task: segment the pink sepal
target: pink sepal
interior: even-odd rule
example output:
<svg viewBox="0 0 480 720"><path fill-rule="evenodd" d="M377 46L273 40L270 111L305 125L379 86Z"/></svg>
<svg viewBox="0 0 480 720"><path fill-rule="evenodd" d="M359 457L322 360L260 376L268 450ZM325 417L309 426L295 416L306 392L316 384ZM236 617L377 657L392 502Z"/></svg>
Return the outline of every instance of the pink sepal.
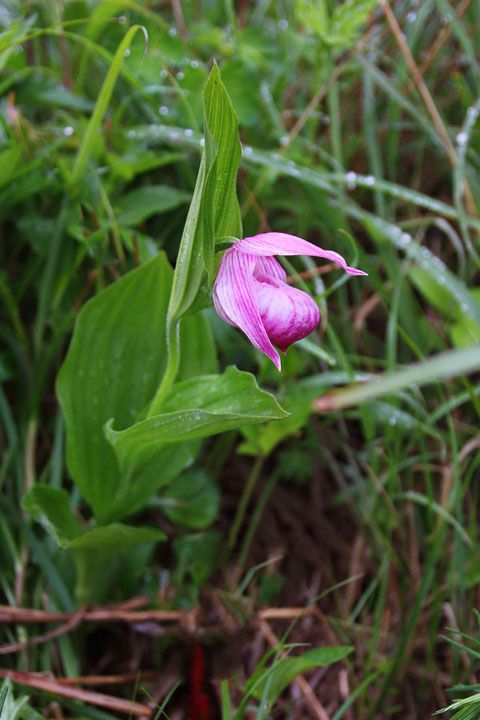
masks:
<svg viewBox="0 0 480 720"><path fill-rule="evenodd" d="M345 259L338 253L329 250L325 250L299 237L285 233L272 232L261 234L236 241L231 248L241 253L246 253L258 256L263 256L282 255L286 256L295 255L304 255L324 258L338 264L348 275L368 275L364 271L348 266Z"/></svg>

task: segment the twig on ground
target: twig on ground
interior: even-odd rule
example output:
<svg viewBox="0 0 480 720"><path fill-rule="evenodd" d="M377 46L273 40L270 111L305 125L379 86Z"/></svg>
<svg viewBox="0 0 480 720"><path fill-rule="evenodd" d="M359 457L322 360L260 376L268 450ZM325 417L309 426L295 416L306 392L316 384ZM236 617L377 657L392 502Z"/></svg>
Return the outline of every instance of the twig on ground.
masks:
<svg viewBox="0 0 480 720"><path fill-rule="evenodd" d="M68 686L56 681L40 676L28 673L23 673L11 670L4 670L0 669L0 678L9 678L12 682L41 690L53 694L78 700L86 703L103 707L133 716L150 718L153 710L149 706L132 701L107 695L89 690Z"/></svg>
<svg viewBox="0 0 480 720"><path fill-rule="evenodd" d="M0 655L8 654L20 651L28 648L29 646L42 644L50 640L65 634L74 629L82 620L84 615L84 611L79 611L73 614L64 624L47 633L19 642L6 645L0 646Z"/></svg>
<svg viewBox="0 0 480 720"><path fill-rule="evenodd" d="M183 611L171 610L157 610L131 611L126 609L108 608L100 608L83 611L82 622L116 622L120 621L132 623L139 623L148 621L171 622L179 622L183 615ZM51 612L26 608L20 608L0 605L0 623L11 622L56 622L67 621L72 617L72 613Z"/></svg>

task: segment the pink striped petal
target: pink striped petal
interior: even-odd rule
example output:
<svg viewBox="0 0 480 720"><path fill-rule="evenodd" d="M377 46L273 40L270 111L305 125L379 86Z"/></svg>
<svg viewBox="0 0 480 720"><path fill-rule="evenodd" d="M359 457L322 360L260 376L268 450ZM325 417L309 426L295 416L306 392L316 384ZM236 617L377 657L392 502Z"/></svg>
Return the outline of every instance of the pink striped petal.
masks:
<svg viewBox="0 0 480 720"><path fill-rule="evenodd" d="M255 281L256 297L262 322L270 340L283 352L293 343L303 338L312 332L319 322L319 308L313 299L307 293L271 277L268 282Z"/></svg>
<svg viewBox="0 0 480 720"><path fill-rule="evenodd" d="M333 251L325 250L299 237L284 233L271 232L261 234L236 241L231 247L239 252L260 256L285 255L283 256L296 255L305 255L319 257L327 259L338 264L350 275L368 275L364 271L348 266L345 260L340 254Z"/></svg>
<svg viewBox="0 0 480 720"><path fill-rule="evenodd" d="M254 277L260 280L264 277L269 278L276 278L282 282L286 282L286 272L278 261L274 257L268 256L259 256L254 270Z"/></svg>
<svg viewBox="0 0 480 720"><path fill-rule="evenodd" d="M247 336L254 346L269 357L280 371L281 368L280 356L273 346L264 327L260 314L255 293L255 281L253 277L253 272L258 258L254 254L239 253L232 247L223 255L213 290L213 299L215 307L220 316L231 324L241 329Z"/></svg>

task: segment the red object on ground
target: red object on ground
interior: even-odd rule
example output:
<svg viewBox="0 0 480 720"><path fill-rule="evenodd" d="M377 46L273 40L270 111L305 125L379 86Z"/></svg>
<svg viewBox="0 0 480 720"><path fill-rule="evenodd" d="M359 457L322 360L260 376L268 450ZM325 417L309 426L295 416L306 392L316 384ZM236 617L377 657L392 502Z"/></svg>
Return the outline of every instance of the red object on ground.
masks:
<svg viewBox="0 0 480 720"><path fill-rule="evenodd" d="M195 642L194 648L192 669L190 679L189 710L189 720L212 720L210 701L208 695L204 692L205 672L205 660L204 651L202 647L199 643Z"/></svg>

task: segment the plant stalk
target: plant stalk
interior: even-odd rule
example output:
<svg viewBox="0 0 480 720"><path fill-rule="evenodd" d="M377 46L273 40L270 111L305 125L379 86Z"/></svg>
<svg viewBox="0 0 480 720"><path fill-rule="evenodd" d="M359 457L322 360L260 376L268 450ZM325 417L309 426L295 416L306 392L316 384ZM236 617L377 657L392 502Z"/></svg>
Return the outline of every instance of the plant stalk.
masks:
<svg viewBox="0 0 480 720"><path fill-rule="evenodd" d="M167 320L167 339L168 357L167 366L164 375L148 411L147 416L151 416L160 413L161 407L169 390L175 379L178 370L180 358L179 337L179 320L173 320Z"/></svg>

